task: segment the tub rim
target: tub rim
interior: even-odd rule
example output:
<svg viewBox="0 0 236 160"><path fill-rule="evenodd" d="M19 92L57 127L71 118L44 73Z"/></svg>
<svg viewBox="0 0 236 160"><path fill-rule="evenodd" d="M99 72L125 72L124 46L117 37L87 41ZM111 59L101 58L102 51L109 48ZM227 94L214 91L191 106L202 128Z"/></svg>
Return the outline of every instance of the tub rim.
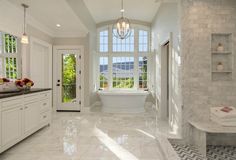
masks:
<svg viewBox="0 0 236 160"><path fill-rule="evenodd" d="M97 94L100 95L106 95L110 96L115 95L113 96L118 95L122 96L129 95L137 95L138 97L138 95L142 96L140 95L144 96L150 94L149 91L139 90L105 90L101 91L97 91Z"/></svg>

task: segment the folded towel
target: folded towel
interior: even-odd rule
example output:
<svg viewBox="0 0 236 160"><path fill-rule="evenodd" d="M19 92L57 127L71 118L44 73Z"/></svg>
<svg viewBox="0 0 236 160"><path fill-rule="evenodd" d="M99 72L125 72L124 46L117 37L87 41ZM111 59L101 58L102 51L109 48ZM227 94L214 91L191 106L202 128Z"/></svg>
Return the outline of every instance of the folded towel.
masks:
<svg viewBox="0 0 236 160"><path fill-rule="evenodd" d="M213 107L211 108L210 109L210 113L216 116L217 117L222 118L220 119L226 118L224 119L231 118L236 118L236 108L232 107L227 107L233 110L231 110L227 109L227 111L223 109L225 109L225 107Z"/></svg>
<svg viewBox="0 0 236 160"><path fill-rule="evenodd" d="M236 117L230 118L220 118L216 116L213 114L212 115L211 113L210 118L218 121L224 123L236 123Z"/></svg>
<svg viewBox="0 0 236 160"><path fill-rule="evenodd" d="M233 122L234 121L230 122L219 121L221 120L214 118L216 117L211 117L211 121L212 121L222 126L229 127L236 127L236 123L235 121Z"/></svg>

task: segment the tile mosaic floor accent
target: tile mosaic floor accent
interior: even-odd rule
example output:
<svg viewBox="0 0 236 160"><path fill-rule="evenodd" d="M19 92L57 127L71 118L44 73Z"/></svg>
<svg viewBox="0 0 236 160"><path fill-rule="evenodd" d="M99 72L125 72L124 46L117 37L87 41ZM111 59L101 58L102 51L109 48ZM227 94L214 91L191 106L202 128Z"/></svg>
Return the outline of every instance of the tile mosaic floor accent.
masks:
<svg viewBox="0 0 236 160"><path fill-rule="evenodd" d="M211 160L236 160L236 146L208 146L207 153L208 159Z"/></svg>
<svg viewBox="0 0 236 160"><path fill-rule="evenodd" d="M207 160L236 160L236 146L213 146L209 145L207 148ZM172 145L175 150L178 154L181 159L184 160L205 160L203 156L199 153L197 149L191 146L185 145L173 144L172 142Z"/></svg>

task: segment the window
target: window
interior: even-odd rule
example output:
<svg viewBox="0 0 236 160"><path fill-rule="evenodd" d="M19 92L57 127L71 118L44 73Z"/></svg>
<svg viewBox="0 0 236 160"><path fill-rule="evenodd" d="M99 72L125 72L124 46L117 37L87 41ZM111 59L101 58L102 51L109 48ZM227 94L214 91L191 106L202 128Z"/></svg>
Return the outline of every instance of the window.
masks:
<svg viewBox="0 0 236 160"><path fill-rule="evenodd" d="M145 88L143 89L147 88L147 57L139 57L139 88Z"/></svg>
<svg viewBox="0 0 236 160"><path fill-rule="evenodd" d="M139 30L139 52L148 52L148 32L143 30Z"/></svg>
<svg viewBox="0 0 236 160"><path fill-rule="evenodd" d="M113 81L113 88L133 88L134 86L134 71L133 73L134 67L134 57L113 57L112 64L112 71L113 77L112 75Z"/></svg>
<svg viewBox="0 0 236 160"><path fill-rule="evenodd" d="M99 49L100 47L100 52L108 52L108 30L106 30L101 32L100 33L100 37L99 35L100 39L100 46Z"/></svg>
<svg viewBox="0 0 236 160"><path fill-rule="evenodd" d="M126 39L123 40L119 39L113 35L113 52L134 52L134 31L132 28L130 36Z"/></svg>
<svg viewBox="0 0 236 160"><path fill-rule="evenodd" d="M100 89L106 89L110 88L119 89L148 89L148 63L147 65L149 54L148 56L149 48L149 28L145 27L136 26L132 28L130 36L126 39L122 40L115 37L112 33L112 27L110 24L106 29L98 30L98 56L99 68L98 81L97 85L98 85ZM144 28L146 29L139 29Z"/></svg>
<svg viewBox="0 0 236 160"><path fill-rule="evenodd" d="M18 45L17 41L17 37L14 36L6 33L0 32L0 75L1 77L5 77L11 79L17 79L18 75L17 68L18 65L17 64L18 49L17 45Z"/></svg>
<svg viewBox="0 0 236 160"><path fill-rule="evenodd" d="M100 57L99 62L99 68L100 72L99 76L100 86L101 89L105 89L108 88L108 57Z"/></svg>

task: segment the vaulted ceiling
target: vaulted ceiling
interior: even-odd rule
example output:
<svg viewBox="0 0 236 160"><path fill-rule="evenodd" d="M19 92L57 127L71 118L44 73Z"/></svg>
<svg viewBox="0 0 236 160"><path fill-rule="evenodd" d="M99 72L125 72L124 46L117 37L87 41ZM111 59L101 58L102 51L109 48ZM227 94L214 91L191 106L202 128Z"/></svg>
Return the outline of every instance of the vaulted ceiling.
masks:
<svg viewBox="0 0 236 160"><path fill-rule="evenodd" d="M21 3L27 3L30 7L27 11L28 15L40 24L41 24L49 31L51 36L56 37L78 37L85 36L88 32L88 26L85 25L84 21L89 16L94 23L95 24L100 23L106 21L117 19L120 15L121 4L121 0L5 0L22 11ZM151 23L158 10L159 7L162 2L171 1L177 1L175 0L124 0L125 16L130 19L138 20L146 22ZM70 6L75 2L82 2L82 9L77 6ZM62 27L56 27L56 24L60 24ZM76 10L81 10L79 14ZM91 15L86 16L87 13ZM86 14L84 12L86 10Z"/></svg>
<svg viewBox="0 0 236 160"><path fill-rule="evenodd" d="M94 19L96 23L98 23L110 20L117 19L121 14L120 15L121 4L121 0L84 0L85 3L87 7ZM124 2L125 16L130 19L133 19L147 22L151 22L153 19L158 9L159 5L159 1L157 0L124 0Z"/></svg>

